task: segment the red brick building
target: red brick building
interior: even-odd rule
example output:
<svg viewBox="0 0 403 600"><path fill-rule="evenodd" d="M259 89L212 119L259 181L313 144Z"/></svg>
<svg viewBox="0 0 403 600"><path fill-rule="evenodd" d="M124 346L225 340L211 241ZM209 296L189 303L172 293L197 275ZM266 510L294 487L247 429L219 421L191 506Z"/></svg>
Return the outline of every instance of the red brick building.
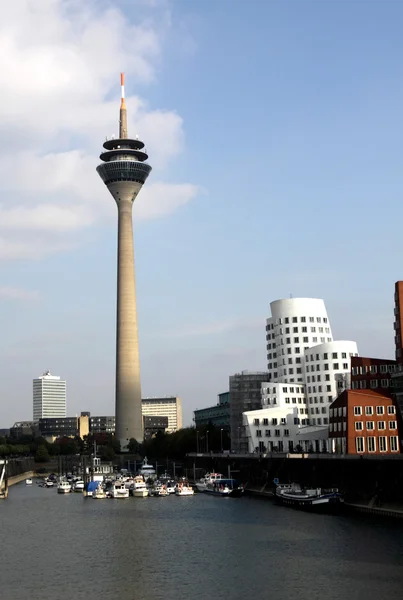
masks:
<svg viewBox="0 0 403 600"><path fill-rule="evenodd" d="M387 390L385 393L371 389L361 389L359 390L345 390L329 407L329 435L333 452L344 454L400 454L399 432L400 422L396 413L396 403Z"/></svg>
<svg viewBox="0 0 403 600"><path fill-rule="evenodd" d="M351 359L351 390L366 389L373 389L387 394L391 384L391 380L392 374L396 372L397 368L397 364L396 360L361 357L352 356Z"/></svg>

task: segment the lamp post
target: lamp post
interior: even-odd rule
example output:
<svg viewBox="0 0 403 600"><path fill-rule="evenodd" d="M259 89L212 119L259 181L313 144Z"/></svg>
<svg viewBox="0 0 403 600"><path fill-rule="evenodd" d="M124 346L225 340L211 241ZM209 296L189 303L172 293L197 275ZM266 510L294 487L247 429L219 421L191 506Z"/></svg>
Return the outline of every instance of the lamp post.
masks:
<svg viewBox="0 0 403 600"><path fill-rule="evenodd" d="M223 453L223 429L222 427L220 431L221 443L221 453Z"/></svg>
<svg viewBox="0 0 403 600"><path fill-rule="evenodd" d="M198 455L199 453L199 433L197 429L196 431L196 451Z"/></svg>
<svg viewBox="0 0 403 600"><path fill-rule="evenodd" d="M208 448L209 444L208 445L209 439L209 432L207 429L206 434L206 450L207 454L209 450Z"/></svg>

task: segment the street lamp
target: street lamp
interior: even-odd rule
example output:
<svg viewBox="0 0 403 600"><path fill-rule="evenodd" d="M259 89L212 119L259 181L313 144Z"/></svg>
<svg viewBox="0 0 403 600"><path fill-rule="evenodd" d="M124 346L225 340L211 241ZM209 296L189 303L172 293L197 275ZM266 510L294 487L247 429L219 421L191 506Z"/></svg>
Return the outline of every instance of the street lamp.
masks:
<svg viewBox="0 0 403 600"><path fill-rule="evenodd" d="M208 438L209 432L207 429L206 434L206 451L208 454L209 449L208 451Z"/></svg>
<svg viewBox="0 0 403 600"><path fill-rule="evenodd" d="M199 433L197 429L196 431L196 451L198 455L199 453Z"/></svg>
<svg viewBox="0 0 403 600"><path fill-rule="evenodd" d="M222 427L220 431L221 441L221 453L223 453L223 429Z"/></svg>

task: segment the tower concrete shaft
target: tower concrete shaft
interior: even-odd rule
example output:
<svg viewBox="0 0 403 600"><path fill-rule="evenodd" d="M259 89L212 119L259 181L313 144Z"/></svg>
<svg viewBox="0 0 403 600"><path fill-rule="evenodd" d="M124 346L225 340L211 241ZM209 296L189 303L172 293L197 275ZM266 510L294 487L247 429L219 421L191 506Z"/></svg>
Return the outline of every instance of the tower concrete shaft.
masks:
<svg viewBox="0 0 403 600"><path fill-rule="evenodd" d="M146 163L148 157L144 149L144 143L137 139L129 139L127 132L127 115L124 98L124 78L121 74L122 96L120 115L119 139L107 140L103 145L105 150L100 157L103 162L96 169L116 201L118 212L117 298L116 359L116 437L120 440L123 450L132 437L142 443L143 437L139 351L135 281L132 213L133 203L151 171L151 166Z"/></svg>

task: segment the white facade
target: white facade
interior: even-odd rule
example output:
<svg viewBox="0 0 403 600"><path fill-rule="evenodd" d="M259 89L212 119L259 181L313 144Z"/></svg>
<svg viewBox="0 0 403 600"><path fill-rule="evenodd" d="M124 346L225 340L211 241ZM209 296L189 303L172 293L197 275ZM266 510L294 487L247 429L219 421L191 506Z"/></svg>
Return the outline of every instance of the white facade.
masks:
<svg viewBox="0 0 403 600"><path fill-rule="evenodd" d="M182 412L181 399L177 397L161 397L157 398L142 398L142 416L164 416L168 417L168 427L166 430L167 433L171 433L182 428Z"/></svg>
<svg viewBox="0 0 403 600"><path fill-rule="evenodd" d="M274 301L270 305L272 316L266 320L267 359L268 363L269 380L274 382L279 381L290 383L304 383L304 353L306 349L321 343L331 342L333 339L330 325L325 305L323 299L309 298L292 298Z"/></svg>
<svg viewBox="0 0 403 600"><path fill-rule="evenodd" d="M50 375L50 371L47 371L39 377L33 380L33 419L36 423L40 418L47 418L66 417L66 381L57 376Z"/></svg>
<svg viewBox="0 0 403 600"><path fill-rule="evenodd" d="M358 356L357 344L352 341L334 341L329 320L324 302L320 299L300 298L290 298L270 303L272 316L266 322L267 353L269 382L262 384L262 409L257 411L248 411L243 414L245 428L248 438L249 451L275 451L290 452L298 448L320 450L328 447L329 405L348 385L351 369L351 356Z"/></svg>
<svg viewBox="0 0 403 600"><path fill-rule="evenodd" d="M310 424L314 426L329 425L329 406L343 390L347 388L351 370L351 356L359 356L356 342L343 340L331 342L312 347L305 351L305 375L306 393Z"/></svg>

